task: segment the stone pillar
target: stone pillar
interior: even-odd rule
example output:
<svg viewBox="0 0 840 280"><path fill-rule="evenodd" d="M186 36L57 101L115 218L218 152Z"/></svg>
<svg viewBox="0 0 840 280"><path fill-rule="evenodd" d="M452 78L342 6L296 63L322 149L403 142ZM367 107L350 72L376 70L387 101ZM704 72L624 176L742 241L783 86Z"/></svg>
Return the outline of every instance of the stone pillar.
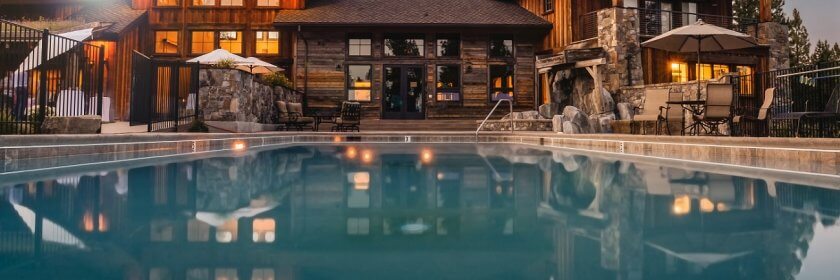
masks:
<svg viewBox="0 0 840 280"><path fill-rule="evenodd" d="M789 68L790 60L789 62L790 54L788 27L782 24L774 22L763 22L758 24L757 40L759 44L765 45L769 46L768 70L772 71L773 70Z"/></svg>
<svg viewBox="0 0 840 280"><path fill-rule="evenodd" d="M603 72L605 80L603 84L606 89L613 93L617 93L621 87L643 84L643 77L641 49L638 31L639 23L637 10L631 9L614 8L598 11L598 43L605 51L607 55L607 63Z"/></svg>

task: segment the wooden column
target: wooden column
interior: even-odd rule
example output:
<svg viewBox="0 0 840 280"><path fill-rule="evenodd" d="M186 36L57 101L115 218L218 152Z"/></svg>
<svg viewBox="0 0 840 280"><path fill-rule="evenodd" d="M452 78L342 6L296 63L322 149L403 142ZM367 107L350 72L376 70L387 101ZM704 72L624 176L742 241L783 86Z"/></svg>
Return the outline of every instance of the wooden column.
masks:
<svg viewBox="0 0 840 280"><path fill-rule="evenodd" d="M772 0L760 0L759 3L759 21L763 23L764 22L769 22L773 21L772 12Z"/></svg>
<svg viewBox="0 0 840 280"><path fill-rule="evenodd" d="M624 0L612 0L613 7L623 7L624 5Z"/></svg>

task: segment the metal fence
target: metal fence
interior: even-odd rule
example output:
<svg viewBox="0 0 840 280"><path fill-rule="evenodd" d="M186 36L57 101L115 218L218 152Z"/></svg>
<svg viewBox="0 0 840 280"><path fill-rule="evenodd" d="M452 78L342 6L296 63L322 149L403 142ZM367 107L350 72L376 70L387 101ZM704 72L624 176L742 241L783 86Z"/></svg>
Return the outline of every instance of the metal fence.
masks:
<svg viewBox="0 0 840 280"><path fill-rule="evenodd" d="M698 19L702 19L704 22L739 32L755 35L758 21L754 19L738 19L730 16L726 16L695 13L654 9L632 8L627 8L637 10L639 17L640 36L656 36L674 29L695 23Z"/></svg>
<svg viewBox="0 0 840 280"><path fill-rule="evenodd" d="M105 68L104 61L104 48L85 43L68 37L84 37L84 30L59 35L53 34L46 30L33 29L11 22L0 20L0 134L32 134L41 132L41 126L47 116L55 116L102 115L103 81Z"/></svg>
<svg viewBox="0 0 840 280"><path fill-rule="evenodd" d="M840 94L840 61L835 62L804 66L768 72L733 77L736 91L735 107L738 115L756 116L764 101L764 92L769 88L775 88L775 93L768 119L760 121L741 122L734 127L737 134L748 136L798 137L813 137L836 138L840 137L840 116L828 114L814 114L815 118L806 116L800 119L783 118L782 116L804 112L811 112L815 113L826 112L829 101L837 102L836 97L832 100L832 95Z"/></svg>
<svg viewBox="0 0 840 280"><path fill-rule="evenodd" d="M179 61L167 61L148 58L136 51L132 57L133 61L130 120L132 125L146 124L148 132L157 131L178 131L180 127L191 123L199 115L198 99L199 77L199 64Z"/></svg>

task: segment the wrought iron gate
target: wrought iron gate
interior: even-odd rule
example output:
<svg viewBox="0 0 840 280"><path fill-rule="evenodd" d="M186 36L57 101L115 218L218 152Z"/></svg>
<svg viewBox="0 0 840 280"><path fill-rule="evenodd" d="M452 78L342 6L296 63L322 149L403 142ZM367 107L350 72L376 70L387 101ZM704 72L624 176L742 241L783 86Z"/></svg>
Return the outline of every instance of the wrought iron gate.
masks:
<svg viewBox="0 0 840 280"><path fill-rule="evenodd" d="M187 125L197 118L199 114L198 98L199 80L199 65L194 63L187 63L179 61L167 61L152 59L136 52L132 56L133 61L130 118L131 125L137 125L146 124L148 132L157 131L172 131L177 132L181 126Z"/></svg>

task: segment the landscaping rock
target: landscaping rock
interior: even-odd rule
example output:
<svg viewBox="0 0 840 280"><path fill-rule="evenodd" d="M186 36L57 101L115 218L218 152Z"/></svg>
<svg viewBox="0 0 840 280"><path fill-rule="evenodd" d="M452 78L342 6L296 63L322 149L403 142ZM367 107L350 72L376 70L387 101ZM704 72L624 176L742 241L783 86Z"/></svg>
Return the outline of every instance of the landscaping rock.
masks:
<svg viewBox="0 0 840 280"><path fill-rule="evenodd" d="M601 112L614 112L616 108L616 104L611 94L607 89L602 87L601 90Z"/></svg>
<svg viewBox="0 0 840 280"><path fill-rule="evenodd" d="M570 134L585 134L592 133L588 115L579 109L573 106L566 106L563 111L563 132Z"/></svg>
<svg viewBox="0 0 840 280"><path fill-rule="evenodd" d="M635 114L634 106L632 104L628 103L619 103L617 104L617 108L619 115L619 119L622 120L632 120Z"/></svg>
<svg viewBox="0 0 840 280"><path fill-rule="evenodd" d="M88 115L84 116L70 116L64 117L50 116L46 117L41 127L41 133L46 134L96 134L101 132L101 116L93 115Z"/></svg>
<svg viewBox="0 0 840 280"><path fill-rule="evenodd" d="M552 128L553 132L563 132L563 115L555 115L552 119Z"/></svg>
<svg viewBox="0 0 840 280"><path fill-rule="evenodd" d="M560 104L554 103L550 103L542 105L538 108L539 114L542 118L548 119L552 119L555 115L558 115L560 110L559 105Z"/></svg>

